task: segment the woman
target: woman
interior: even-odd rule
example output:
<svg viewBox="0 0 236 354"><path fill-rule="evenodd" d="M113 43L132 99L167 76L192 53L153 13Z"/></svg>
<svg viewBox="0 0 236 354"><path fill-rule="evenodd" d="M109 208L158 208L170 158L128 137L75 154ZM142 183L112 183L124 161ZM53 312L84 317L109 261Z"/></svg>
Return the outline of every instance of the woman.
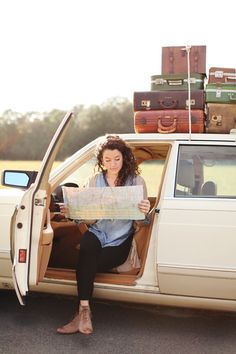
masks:
<svg viewBox="0 0 236 354"><path fill-rule="evenodd" d="M78 332L89 334L93 332L89 302L92 296L95 276L97 272L105 272L124 263L128 256L131 246L134 230L132 220L108 220L102 219L90 224L80 243L79 259L76 272L78 293L79 306L78 311L72 321L56 330L61 334L69 334ZM105 187L128 186L142 184L144 192L144 198L138 205L140 211L144 214L144 218L148 219L148 213L150 209L150 203L147 198L146 185L140 174L137 163L130 147L119 137L109 135L98 147L96 153L98 169L99 173L92 177L89 181L88 186ZM61 211L65 212L65 209Z"/></svg>

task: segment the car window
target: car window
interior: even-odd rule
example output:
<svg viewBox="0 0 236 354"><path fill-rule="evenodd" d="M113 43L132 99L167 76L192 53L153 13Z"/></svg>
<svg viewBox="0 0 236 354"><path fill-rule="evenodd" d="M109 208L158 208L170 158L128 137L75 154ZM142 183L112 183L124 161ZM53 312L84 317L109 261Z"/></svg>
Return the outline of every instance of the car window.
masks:
<svg viewBox="0 0 236 354"><path fill-rule="evenodd" d="M144 179L146 183L147 187L148 195L150 197L156 197L158 192L161 180L162 174L163 169L165 162L164 160L147 160L138 165L141 171L141 175Z"/></svg>
<svg viewBox="0 0 236 354"><path fill-rule="evenodd" d="M96 163L96 158L94 157L88 160L63 181L61 184L70 183L74 183L81 187L85 184L88 178L89 177L94 174L94 170Z"/></svg>
<svg viewBox="0 0 236 354"><path fill-rule="evenodd" d="M159 160L146 160L139 164L141 175L144 179L146 183L149 197L156 197L159 187L161 180L162 172L164 165L165 161ZM96 159L95 157L87 161L74 172L64 180L61 184L70 183L74 183L79 186L83 186L89 176L93 175L96 163Z"/></svg>
<svg viewBox="0 0 236 354"><path fill-rule="evenodd" d="M236 171L236 147L232 146L210 146L190 145L187 146L181 145L179 151L175 187L175 196L187 198L191 197L223 198L236 198L236 185L235 181Z"/></svg>

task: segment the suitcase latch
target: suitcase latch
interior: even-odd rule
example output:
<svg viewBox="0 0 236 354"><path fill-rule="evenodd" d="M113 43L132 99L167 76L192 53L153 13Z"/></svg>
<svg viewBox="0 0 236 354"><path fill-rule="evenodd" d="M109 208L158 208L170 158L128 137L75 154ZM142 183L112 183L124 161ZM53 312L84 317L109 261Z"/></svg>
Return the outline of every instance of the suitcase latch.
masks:
<svg viewBox="0 0 236 354"><path fill-rule="evenodd" d="M190 99L190 106L194 106L196 104L195 99ZM189 100L186 100L186 107L189 107Z"/></svg>
<svg viewBox="0 0 236 354"><path fill-rule="evenodd" d="M151 103L151 101L149 100L141 100L141 106L143 107L147 107L145 108L150 109Z"/></svg>
<svg viewBox="0 0 236 354"><path fill-rule="evenodd" d="M229 93L228 95L230 100L235 101L236 99L236 97L235 93Z"/></svg>
<svg viewBox="0 0 236 354"><path fill-rule="evenodd" d="M223 75L224 77L223 71L215 71L215 78L223 78Z"/></svg>
<svg viewBox="0 0 236 354"><path fill-rule="evenodd" d="M167 81L161 78L160 79L156 79L152 81L152 83L158 85L162 85L166 83Z"/></svg>
<svg viewBox="0 0 236 354"><path fill-rule="evenodd" d="M221 90L220 89L216 89L216 97L219 98L221 97Z"/></svg>
<svg viewBox="0 0 236 354"><path fill-rule="evenodd" d="M221 126L222 124L222 116L220 115L212 115L212 120L216 126Z"/></svg>
<svg viewBox="0 0 236 354"><path fill-rule="evenodd" d="M190 77L189 80L190 84L196 84L197 83L197 79L193 77ZM188 82L188 78L186 81Z"/></svg>

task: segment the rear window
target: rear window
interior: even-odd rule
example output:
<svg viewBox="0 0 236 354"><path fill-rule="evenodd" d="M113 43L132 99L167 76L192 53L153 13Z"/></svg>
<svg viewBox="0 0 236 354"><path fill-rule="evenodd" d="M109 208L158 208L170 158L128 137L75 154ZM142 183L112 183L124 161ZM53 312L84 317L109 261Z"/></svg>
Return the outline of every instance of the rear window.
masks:
<svg viewBox="0 0 236 354"><path fill-rule="evenodd" d="M236 198L236 147L232 146L212 146L187 145L183 146L180 146L178 160L175 187L175 197L191 198L195 197L220 198Z"/></svg>

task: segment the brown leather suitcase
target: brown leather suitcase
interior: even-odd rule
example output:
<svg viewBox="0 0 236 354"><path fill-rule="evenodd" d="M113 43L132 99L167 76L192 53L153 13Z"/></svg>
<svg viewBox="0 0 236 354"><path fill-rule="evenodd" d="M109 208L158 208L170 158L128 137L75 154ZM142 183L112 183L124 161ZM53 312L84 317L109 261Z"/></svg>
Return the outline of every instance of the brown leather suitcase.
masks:
<svg viewBox="0 0 236 354"><path fill-rule="evenodd" d="M189 123L188 110L158 110L154 111L139 111L134 113L134 128L136 133L164 133L162 134L171 133L185 133L189 132ZM204 114L203 110L191 110L191 132L196 133L204 133Z"/></svg>
<svg viewBox="0 0 236 354"><path fill-rule="evenodd" d="M187 52L184 46L174 46L172 47L162 47L162 74L173 74L186 73L188 72L187 61ZM206 46L191 46L190 53L190 72L195 73L199 73L206 74Z"/></svg>
<svg viewBox="0 0 236 354"><path fill-rule="evenodd" d="M215 67L211 67L209 70L209 74L208 83L219 83L236 84L236 69L234 68L227 68Z"/></svg>
<svg viewBox="0 0 236 354"><path fill-rule="evenodd" d="M151 110L179 109L188 109L188 91L179 90L181 91L175 90L177 91L154 91L134 92L133 99L133 107L134 111ZM192 109L204 109L204 105L205 101L204 96L204 90L192 90L190 98L191 106Z"/></svg>
<svg viewBox="0 0 236 354"><path fill-rule="evenodd" d="M207 133L229 133L231 129L236 129L236 105L234 104L211 103L208 103L207 106L206 130Z"/></svg>

